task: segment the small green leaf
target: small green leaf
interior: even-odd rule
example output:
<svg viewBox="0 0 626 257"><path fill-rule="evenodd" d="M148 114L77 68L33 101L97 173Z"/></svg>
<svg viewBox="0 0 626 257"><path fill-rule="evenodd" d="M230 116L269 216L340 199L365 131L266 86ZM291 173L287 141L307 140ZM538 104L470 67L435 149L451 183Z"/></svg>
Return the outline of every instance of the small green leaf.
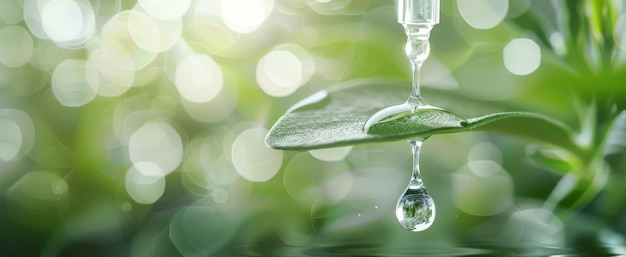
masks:
<svg viewBox="0 0 626 257"><path fill-rule="evenodd" d="M581 170L582 165L581 161L575 156L569 152L561 148L549 147L540 147L536 146L530 149L530 156L532 160L541 166L549 168L550 170L559 174L564 175L573 172L575 173Z"/></svg>
<svg viewBox="0 0 626 257"><path fill-rule="evenodd" d="M374 133L369 134L362 129L367 120L378 111L384 108L404 102L409 94L408 88L395 81L383 80L360 80L347 83L332 91L321 91L304 99L289 109L273 126L266 139L266 143L272 148L290 150L306 150L374 142L389 141L420 137L427 137L435 134L459 132L482 128L487 131L497 131L525 136L556 145L572 147L570 134L565 126L539 115L526 112L503 112L483 115L475 118L463 119L461 115L445 111L425 111L401 122L390 122L378 128ZM468 110L481 109L467 106ZM540 131L535 130L532 126L536 126ZM461 105L465 102L460 102L456 105Z"/></svg>

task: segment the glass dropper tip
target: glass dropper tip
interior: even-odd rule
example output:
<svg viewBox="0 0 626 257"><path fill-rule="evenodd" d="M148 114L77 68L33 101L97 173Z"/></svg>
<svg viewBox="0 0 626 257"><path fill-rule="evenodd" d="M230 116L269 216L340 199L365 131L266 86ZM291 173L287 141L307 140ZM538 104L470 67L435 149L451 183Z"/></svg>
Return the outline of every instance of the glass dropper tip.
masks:
<svg viewBox="0 0 626 257"><path fill-rule="evenodd" d="M423 24L434 25L439 23L440 13L440 0L396 0L397 13L398 23L403 24Z"/></svg>
<svg viewBox="0 0 626 257"><path fill-rule="evenodd" d="M427 58L430 52L430 46L429 39L432 28L439 23L440 13L440 4L439 0L396 0L397 14L398 22L403 25L408 39L405 49L405 53L412 66L412 91L407 103L413 106L426 106L420 92L420 74L421 66Z"/></svg>

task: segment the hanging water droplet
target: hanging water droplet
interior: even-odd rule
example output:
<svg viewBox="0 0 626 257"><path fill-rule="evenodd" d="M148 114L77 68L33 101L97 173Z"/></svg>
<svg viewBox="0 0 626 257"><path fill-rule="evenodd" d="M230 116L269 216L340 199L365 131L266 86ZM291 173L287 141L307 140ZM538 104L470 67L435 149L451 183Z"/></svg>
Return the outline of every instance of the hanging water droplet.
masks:
<svg viewBox="0 0 626 257"><path fill-rule="evenodd" d="M417 232L425 230L433 224L435 218L436 212L434 200L427 191L421 177L419 165L419 157L421 145L425 139L417 139L408 142L412 145L413 159L413 169L410 182L404 193L399 200L396 207L396 216L400 224L406 229L413 232Z"/></svg>
<svg viewBox="0 0 626 257"><path fill-rule="evenodd" d="M398 22L403 24L407 37L407 42L405 48L405 54L411 64L412 72L412 88L410 96L405 103L389 107L379 111L369 118L364 127L364 132L376 134L380 125L384 128L379 131L385 131L384 126L398 126L411 119L419 119L422 112L448 112L443 109L426 104L422 98L420 88L420 69L430 52L429 36L433 26L439 22L439 11L440 5L439 0L396 0L397 8ZM396 216L400 224L406 229L413 232L422 231L428 228L433 224L435 217L435 203L423 184L419 168L419 156L420 148L425 138L421 138L409 141L412 147L413 155L413 171L408 187L396 205ZM460 126L465 126L466 121L460 117Z"/></svg>

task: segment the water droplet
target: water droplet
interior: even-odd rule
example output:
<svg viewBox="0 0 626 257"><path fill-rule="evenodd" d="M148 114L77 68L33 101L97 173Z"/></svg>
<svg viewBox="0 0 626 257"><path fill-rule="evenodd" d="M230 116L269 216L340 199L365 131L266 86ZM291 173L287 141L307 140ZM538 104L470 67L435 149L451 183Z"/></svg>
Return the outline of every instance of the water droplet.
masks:
<svg viewBox="0 0 626 257"><path fill-rule="evenodd" d="M395 128L405 126L407 121L414 120L420 120L422 112L448 112L443 109L426 104L422 98L420 90L420 74L422 65L430 53L429 37L433 26L439 22L439 1L413 1L403 0L397 1L398 21L404 26L407 37L405 48L405 54L411 64L412 72L412 88L411 93L405 103L384 108L370 117L364 126L364 131L371 134L384 133L389 126ZM409 141L412 147L413 157L413 169L411 179L404 193L397 203L396 210L396 216L399 222L405 229L415 232L426 230L433 224L435 217L435 206L434 201L424 186L419 169L419 154L421 145L426 138L420 138ZM465 126L469 123L459 116L461 126ZM391 129L394 134L398 130Z"/></svg>
<svg viewBox="0 0 626 257"><path fill-rule="evenodd" d="M368 133L376 134L375 130L371 130L375 125L382 124L395 126L397 122L407 121L408 119L399 120L403 118L411 118L408 116L416 116L419 112L426 111L438 111L447 112L444 109L426 104L421 95L421 88L420 74L422 65L429 55L430 51L429 36L434 24L422 23L418 24L404 24L405 31L408 39L405 48L405 54L411 64L412 70L412 88L410 96L405 103L388 107L381 110L376 113L368 119L364 126L364 131ZM467 123L464 119L459 117L463 121L459 124L464 127Z"/></svg>
<svg viewBox="0 0 626 257"><path fill-rule="evenodd" d="M400 224L406 229L413 232L417 232L425 230L433 224L436 212L434 200L427 191L422 180L419 167L419 156L421 145L425 139L418 139L408 142L412 145L413 159L413 169L411 179L407 188L402 196L399 200L396 207L396 216Z"/></svg>
<svg viewBox="0 0 626 257"><path fill-rule="evenodd" d="M428 105L413 105L408 101L402 104L391 106L383 109L379 111L370 117L364 126L364 131L369 133L373 133L372 128L376 125L385 124L394 125L405 122L410 118L410 116L416 115L420 112L429 111L446 111L442 109L434 106Z"/></svg>

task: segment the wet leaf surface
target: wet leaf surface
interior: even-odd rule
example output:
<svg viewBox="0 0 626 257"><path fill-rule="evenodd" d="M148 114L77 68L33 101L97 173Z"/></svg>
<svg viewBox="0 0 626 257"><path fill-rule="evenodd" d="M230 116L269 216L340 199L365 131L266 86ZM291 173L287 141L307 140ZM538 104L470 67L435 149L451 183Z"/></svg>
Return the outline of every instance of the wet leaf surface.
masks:
<svg viewBox="0 0 626 257"><path fill-rule="evenodd" d="M381 109L404 102L409 93L409 88L396 81L380 80L359 80L340 85L334 90L321 91L302 100L289 109L273 126L266 139L266 143L272 148L290 150L305 150L386 141L391 141L429 136L437 134L461 132L473 130L492 131L522 136L571 149L576 147L571 143L571 134L567 127L549 118L538 114L527 112L507 111L492 113L487 113L471 118L459 112L455 113L448 111L422 111L413 116L385 123L372 128L368 134L362 127L371 116ZM484 110L488 108L473 106L464 107L465 104L476 104L469 101L456 103L454 110ZM437 106L448 110L448 106ZM425 100L430 103L431 98Z"/></svg>

